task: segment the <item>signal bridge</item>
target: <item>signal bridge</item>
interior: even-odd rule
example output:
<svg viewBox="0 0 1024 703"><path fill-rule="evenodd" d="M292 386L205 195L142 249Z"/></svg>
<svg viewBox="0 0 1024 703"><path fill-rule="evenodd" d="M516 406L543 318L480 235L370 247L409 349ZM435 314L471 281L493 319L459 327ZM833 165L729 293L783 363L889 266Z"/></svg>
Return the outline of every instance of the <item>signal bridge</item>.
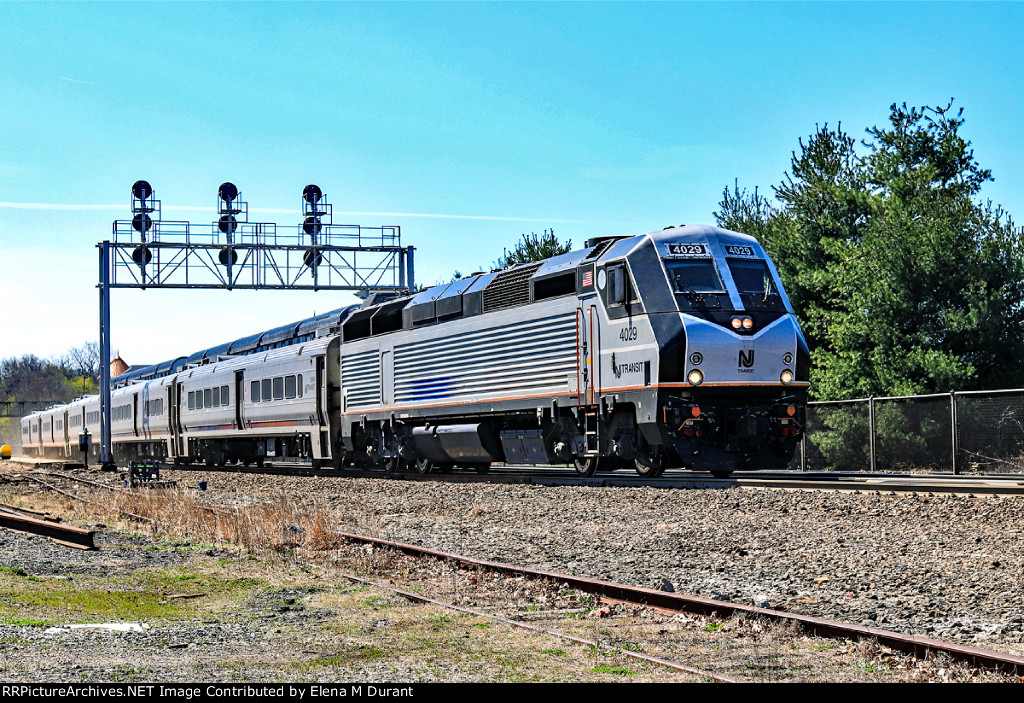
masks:
<svg viewBox="0 0 1024 703"><path fill-rule="evenodd" d="M405 292L414 290L414 247L402 247L399 226L367 227L333 223L333 208L318 185L309 184L302 190L302 221L296 225L279 228L276 223L249 222L249 207L235 184L226 181L218 189L216 222L200 224L162 219L161 204L148 181L140 180L133 184L131 196L132 219L114 221L112 239L99 243L100 334L101 464L112 466L110 434L110 288L332 290Z"/></svg>

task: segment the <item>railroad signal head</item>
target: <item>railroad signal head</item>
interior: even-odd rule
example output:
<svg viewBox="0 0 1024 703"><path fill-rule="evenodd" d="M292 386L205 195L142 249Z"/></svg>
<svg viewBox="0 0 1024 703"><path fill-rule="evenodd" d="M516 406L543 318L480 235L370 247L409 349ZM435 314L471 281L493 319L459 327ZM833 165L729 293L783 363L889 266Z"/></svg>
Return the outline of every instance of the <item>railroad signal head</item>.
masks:
<svg viewBox="0 0 1024 703"><path fill-rule="evenodd" d="M234 233L237 228L237 221L233 214L222 215L218 223L218 227L220 231L226 234Z"/></svg>
<svg viewBox="0 0 1024 703"><path fill-rule="evenodd" d="M309 204L315 206L323 196L322 190L316 184L308 184L303 190L303 199Z"/></svg>
<svg viewBox="0 0 1024 703"><path fill-rule="evenodd" d="M318 247L314 247L304 251L303 260L305 265L310 268L315 268L319 266L323 263L323 257Z"/></svg>
<svg viewBox="0 0 1024 703"><path fill-rule="evenodd" d="M238 259L237 253L234 247L229 247L227 246L220 249L218 257L221 264L225 266L236 264Z"/></svg>
<svg viewBox="0 0 1024 703"><path fill-rule="evenodd" d="M322 225L318 217L310 216L305 219L302 226L305 233L311 235L321 233Z"/></svg>
<svg viewBox="0 0 1024 703"><path fill-rule="evenodd" d="M135 214L132 220L132 226L137 232L144 233L148 232L152 228L153 222L151 217L145 213L142 212Z"/></svg>
<svg viewBox="0 0 1024 703"><path fill-rule="evenodd" d="M224 201L229 204L238 198L239 192L235 184L229 182L225 182L220 185L218 192L220 198Z"/></svg>
<svg viewBox="0 0 1024 703"><path fill-rule="evenodd" d="M137 180L132 187L132 193L135 199L144 201L152 195L153 190L150 184L144 180Z"/></svg>

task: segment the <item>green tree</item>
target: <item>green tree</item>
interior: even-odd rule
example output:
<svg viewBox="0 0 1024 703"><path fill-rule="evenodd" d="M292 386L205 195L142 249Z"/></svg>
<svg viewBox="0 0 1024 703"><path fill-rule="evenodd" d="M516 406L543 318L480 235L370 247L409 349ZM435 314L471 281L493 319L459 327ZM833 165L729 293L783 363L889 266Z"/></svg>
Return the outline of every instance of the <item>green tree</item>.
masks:
<svg viewBox="0 0 1024 703"><path fill-rule="evenodd" d="M945 107L919 108L891 105L888 126L870 128L860 147L840 128L819 127L793 154L790 170L773 190L778 204L741 188L726 189L716 217L722 226L757 235L776 262L812 349L812 395L818 399L999 387L1024 383L1019 359L1024 352L1024 233L1001 208L977 201L982 186L992 175L976 162L969 142L961 134L962 110L954 111L951 103Z"/></svg>
<svg viewBox="0 0 1024 703"><path fill-rule="evenodd" d="M56 360L47 360L31 355L0 360L0 404L9 412L17 411L19 402L31 402L30 411L42 409L49 403L67 403L77 397L96 393L98 389L96 374L98 370L98 344L87 343L81 347L75 348ZM20 419L16 417L0 418L0 443L8 443L15 447L20 445Z"/></svg>
<svg viewBox="0 0 1024 703"><path fill-rule="evenodd" d="M512 251L505 249L503 255L495 264L495 268L500 269L518 264L539 261L571 251L571 239L562 244L556 237L553 229L545 230L543 236L533 233L529 235L523 234L521 240Z"/></svg>

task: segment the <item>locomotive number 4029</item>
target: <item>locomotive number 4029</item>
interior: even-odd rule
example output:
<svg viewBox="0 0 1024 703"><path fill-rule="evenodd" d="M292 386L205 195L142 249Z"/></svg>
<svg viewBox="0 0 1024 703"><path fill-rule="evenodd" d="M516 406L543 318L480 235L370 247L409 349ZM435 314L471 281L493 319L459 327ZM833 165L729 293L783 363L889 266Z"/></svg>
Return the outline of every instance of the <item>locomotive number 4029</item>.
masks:
<svg viewBox="0 0 1024 703"><path fill-rule="evenodd" d="M668 243L668 254L675 256L702 256L707 254L707 250L704 244L674 243Z"/></svg>
<svg viewBox="0 0 1024 703"><path fill-rule="evenodd" d="M621 329L619 336L620 340L625 341L632 341L637 339L637 328L633 326L628 326Z"/></svg>

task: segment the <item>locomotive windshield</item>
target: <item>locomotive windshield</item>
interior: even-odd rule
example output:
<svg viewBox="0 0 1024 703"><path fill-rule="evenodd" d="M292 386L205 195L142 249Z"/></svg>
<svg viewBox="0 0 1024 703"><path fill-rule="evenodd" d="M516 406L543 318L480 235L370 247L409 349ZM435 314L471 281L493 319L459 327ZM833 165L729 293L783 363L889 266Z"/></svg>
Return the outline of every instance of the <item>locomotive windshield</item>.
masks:
<svg viewBox="0 0 1024 703"><path fill-rule="evenodd" d="M780 294L765 261L757 259L727 259L730 272L737 287L746 310L772 311L781 312L785 310Z"/></svg>
<svg viewBox="0 0 1024 703"><path fill-rule="evenodd" d="M665 262L667 273L676 293L724 293L725 290L720 277L713 261L709 259L689 259L685 260L669 260Z"/></svg>
<svg viewBox="0 0 1024 703"><path fill-rule="evenodd" d="M711 308L721 308L720 296L727 296L722 280L713 260L708 259L665 260L666 270L681 310L690 310L705 311Z"/></svg>

